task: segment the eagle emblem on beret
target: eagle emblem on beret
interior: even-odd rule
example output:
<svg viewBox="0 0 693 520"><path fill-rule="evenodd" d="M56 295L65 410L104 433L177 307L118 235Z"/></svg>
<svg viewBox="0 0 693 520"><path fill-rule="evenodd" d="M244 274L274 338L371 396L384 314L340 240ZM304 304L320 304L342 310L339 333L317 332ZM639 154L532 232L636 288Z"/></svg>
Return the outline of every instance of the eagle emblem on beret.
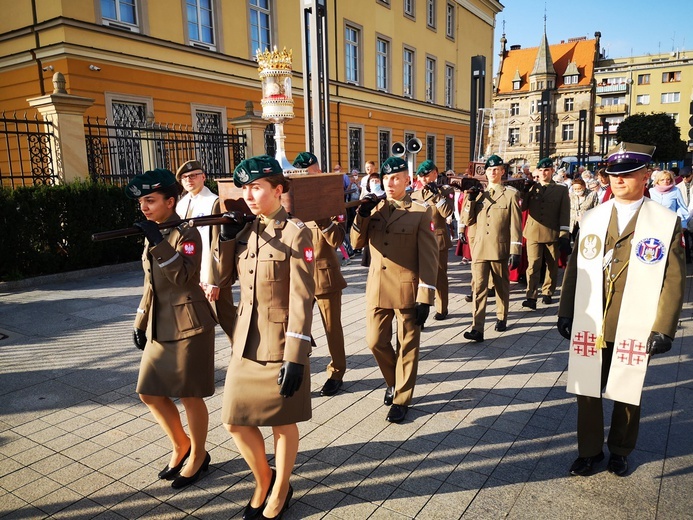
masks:
<svg viewBox="0 0 693 520"><path fill-rule="evenodd" d="M383 167L384 172L387 174L391 173L392 172L392 168L389 164L385 164Z"/></svg>
<svg viewBox="0 0 693 520"><path fill-rule="evenodd" d="M249 175L247 171L243 169L239 169L237 173L238 180L243 183L247 182L249 179Z"/></svg>
<svg viewBox="0 0 693 520"><path fill-rule="evenodd" d="M141 191L135 185L131 185L129 188L129 189L135 197L139 197L141 195Z"/></svg>

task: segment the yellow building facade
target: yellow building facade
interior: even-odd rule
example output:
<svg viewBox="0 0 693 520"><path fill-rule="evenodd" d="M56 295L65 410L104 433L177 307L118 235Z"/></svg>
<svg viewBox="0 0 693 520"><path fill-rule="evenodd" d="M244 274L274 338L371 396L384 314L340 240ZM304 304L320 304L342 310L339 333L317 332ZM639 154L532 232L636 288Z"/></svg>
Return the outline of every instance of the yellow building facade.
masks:
<svg viewBox="0 0 693 520"><path fill-rule="evenodd" d="M287 156L291 159L306 148L304 124L302 32L303 0L34 0L28 1L0 0L0 11L13 15L0 17L0 111L32 114L26 100L52 92L52 74L62 72L69 94L95 99L84 117L112 122L135 120L193 127L216 125L223 131L248 115L257 122L261 92L254 52L269 47L293 49L295 118L285 124ZM495 18L503 6L496 0L326 0L329 68L331 149L332 162L362 170L365 160L383 161L393 142L418 137L424 144L418 159L431 158L443 169L464 170L469 162L471 57L485 55L491 68ZM256 138L248 155L264 151ZM485 88L490 94L491 74L487 72ZM247 101L254 103L254 113L248 113Z"/></svg>

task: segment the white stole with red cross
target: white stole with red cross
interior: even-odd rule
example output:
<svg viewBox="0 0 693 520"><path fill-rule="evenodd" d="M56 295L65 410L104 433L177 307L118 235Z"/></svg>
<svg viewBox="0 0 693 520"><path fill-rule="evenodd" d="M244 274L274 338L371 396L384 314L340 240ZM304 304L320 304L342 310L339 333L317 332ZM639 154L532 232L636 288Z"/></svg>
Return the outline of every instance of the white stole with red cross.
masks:
<svg viewBox="0 0 693 520"><path fill-rule="evenodd" d="M656 316L671 238L677 217L675 213L646 198L639 212L632 240L626 281L618 321L610 370L604 397L639 406L647 365L646 343ZM596 340L601 331L604 301L604 271L609 272L611 255L604 255L604 244L614 202L609 201L585 213L581 223L580 242L576 252L578 256L577 290L575 297L575 309L570 347L568 381L567 390L572 393L594 397L601 397L601 350L596 348Z"/></svg>

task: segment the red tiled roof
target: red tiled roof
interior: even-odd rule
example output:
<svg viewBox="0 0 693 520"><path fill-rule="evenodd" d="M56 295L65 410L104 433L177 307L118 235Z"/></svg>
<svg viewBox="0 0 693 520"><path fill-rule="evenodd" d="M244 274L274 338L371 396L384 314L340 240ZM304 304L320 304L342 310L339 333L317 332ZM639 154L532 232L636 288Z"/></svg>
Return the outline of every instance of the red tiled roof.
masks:
<svg viewBox="0 0 693 520"><path fill-rule="evenodd" d="M592 39L549 45L551 55L557 75L557 88L563 87L563 74L572 60L576 62L580 75L577 86L586 86L591 83L594 72L594 62L597 40ZM517 92L529 91L529 76L533 69L539 47L522 49L508 50L502 64L498 88L498 94ZM520 91L512 89L512 80L518 69L522 80ZM565 87L573 87L577 85L568 85Z"/></svg>

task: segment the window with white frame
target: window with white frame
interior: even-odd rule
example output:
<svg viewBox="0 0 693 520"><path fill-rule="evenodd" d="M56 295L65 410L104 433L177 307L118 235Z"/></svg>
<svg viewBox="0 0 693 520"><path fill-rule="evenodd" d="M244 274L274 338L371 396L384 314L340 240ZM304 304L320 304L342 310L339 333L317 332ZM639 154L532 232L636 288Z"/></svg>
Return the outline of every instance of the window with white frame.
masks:
<svg viewBox="0 0 693 520"><path fill-rule="evenodd" d="M668 93L662 93L661 96L661 103L665 104L670 103L676 103L680 102L680 92L670 92Z"/></svg>
<svg viewBox="0 0 693 520"><path fill-rule="evenodd" d="M405 146L411 140L416 138L416 133L406 132L404 134L404 142Z"/></svg>
<svg viewBox="0 0 693 520"><path fill-rule="evenodd" d="M568 112L574 110L574 98L565 98L564 103L564 111Z"/></svg>
<svg viewBox="0 0 693 520"><path fill-rule="evenodd" d="M271 11L270 0L249 0L250 18L250 25L251 53L254 55L257 50L263 51L272 49L271 26Z"/></svg>
<svg viewBox="0 0 693 520"><path fill-rule="evenodd" d="M530 103L530 114L534 114L538 109L538 100L532 100Z"/></svg>
<svg viewBox="0 0 693 520"><path fill-rule="evenodd" d="M391 147L391 130L381 129L380 128L378 138L378 149L379 163L381 164L390 157Z"/></svg>
<svg viewBox="0 0 693 520"><path fill-rule="evenodd" d="M454 169L454 137L450 136L446 136L445 141L445 169L446 171Z"/></svg>
<svg viewBox="0 0 693 520"><path fill-rule="evenodd" d="M446 64L445 69L445 106L452 108L454 105L454 98L455 92L454 85L455 69L453 65Z"/></svg>
<svg viewBox="0 0 693 520"><path fill-rule="evenodd" d="M360 84L360 30L354 26L348 25L345 28L345 58L346 78L347 82Z"/></svg>
<svg viewBox="0 0 693 520"><path fill-rule="evenodd" d="M446 35L448 38L455 39L455 4L448 2L446 5Z"/></svg>
<svg viewBox="0 0 693 520"><path fill-rule="evenodd" d="M390 86L389 75L389 56L390 42L382 38L376 38L376 83L377 89L384 91L389 91Z"/></svg>
<svg viewBox="0 0 693 520"><path fill-rule="evenodd" d="M188 27L188 35L191 45L197 45L202 44L205 48L216 49L216 41L214 31L214 20L212 0L186 0L186 11Z"/></svg>
<svg viewBox="0 0 693 520"><path fill-rule="evenodd" d="M414 67L415 61L415 50L405 47L403 51L403 95L406 97L414 97L414 87L415 71Z"/></svg>
<svg viewBox="0 0 693 520"><path fill-rule="evenodd" d="M104 24L130 30L134 32L140 32L139 19L136 0L100 0L101 16Z"/></svg>
<svg viewBox="0 0 693 520"><path fill-rule="evenodd" d="M429 28L436 29L436 0L427 0L426 15L427 25Z"/></svg>
<svg viewBox="0 0 693 520"><path fill-rule="evenodd" d="M428 57L426 58L425 83L425 90L426 88L425 100L426 102L435 103L435 94L436 84L435 80L436 76L436 62L435 58Z"/></svg>
<svg viewBox="0 0 693 520"><path fill-rule="evenodd" d="M570 141L574 140L574 124L570 123L562 125L562 140L565 141Z"/></svg>
<svg viewBox="0 0 693 520"><path fill-rule="evenodd" d="M579 80L579 76L577 75L566 75L568 76L564 76L564 84L567 85L574 84L578 84ZM551 88L551 85L548 87Z"/></svg>
<svg viewBox="0 0 693 520"><path fill-rule="evenodd" d="M512 127L514 128L509 128L508 133L508 142L510 146L519 144L520 140L520 129L516 127Z"/></svg>
<svg viewBox="0 0 693 520"><path fill-rule="evenodd" d="M648 94L641 94L636 96L636 105L649 105L650 103L650 95Z"/></svg>
<svg viewBox="0 0 693 520"><path fill-rule="evenodd" d="M403 0L404 14L409 17L415 17L415 0Z"/></svg>
<svg viewBox="0 0 693 520"><path fill-rule="evenodd" d="M518 103L511 103L510 106L510 115L513 116L518 116L520 112L520 104Z"/></svg>
<svg viewBox="0 0 693 520"><path fill-rule="evenodd" d="M352 171L355 169L361 171L364 162L363 155L363 127L348 125L348 146L349 170Z"/></svg>

